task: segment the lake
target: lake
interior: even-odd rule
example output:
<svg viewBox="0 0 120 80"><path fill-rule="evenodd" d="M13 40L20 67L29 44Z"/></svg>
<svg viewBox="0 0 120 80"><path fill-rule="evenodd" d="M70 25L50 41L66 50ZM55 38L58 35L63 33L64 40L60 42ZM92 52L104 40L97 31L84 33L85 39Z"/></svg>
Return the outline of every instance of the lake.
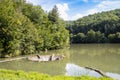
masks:
<svg viewBox="0 0 120 80"><path fill-rule="evenodd" d="M0 68L3 69L19 70L30 71L36 71L42 73L46 73L52 75L78 75L82 73L81 66L82 68L87 67L96 68L105 72L116 73L116 74L120 74L120 44L72 44L70 48L71 49L54 50L50 51L49 50L47 54L64 54L66 56L64 60L59 61L45 62L33 62L26 60L28 59L19 60L8 62L6 62L0 63ZM80 67L80 71L79 69Z"/></svg>

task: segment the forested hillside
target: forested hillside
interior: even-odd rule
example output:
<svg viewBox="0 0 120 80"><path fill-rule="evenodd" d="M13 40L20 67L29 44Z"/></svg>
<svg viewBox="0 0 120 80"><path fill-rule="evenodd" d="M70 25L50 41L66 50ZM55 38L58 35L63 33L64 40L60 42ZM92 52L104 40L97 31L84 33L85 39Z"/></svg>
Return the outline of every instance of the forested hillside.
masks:
<svg viewBox="0 0 120 80"><path fill-rule="evenodd" d="M71 21L69 22L68 20L67 24L67 28L70 32L71 36L71 42L74 43L119 43L120 41L120 9L115 9L117 10L114 10L106 12L99 13L87 16L86 16L75 21Z"/></svg>
<svg viewBox="0 0 120 80"><path fill-rule="evenodd" d="M0 0L0 57L6 57L20 55L29 54L38 53L42 50L51 49L56 49L63 48L69 45L69 33L65 28L65 22L60 18L59 17L56 6L49 12L48 13L44 12L41 6L35 6L29 3L25 3L27 2L24 0Z"/></svg>

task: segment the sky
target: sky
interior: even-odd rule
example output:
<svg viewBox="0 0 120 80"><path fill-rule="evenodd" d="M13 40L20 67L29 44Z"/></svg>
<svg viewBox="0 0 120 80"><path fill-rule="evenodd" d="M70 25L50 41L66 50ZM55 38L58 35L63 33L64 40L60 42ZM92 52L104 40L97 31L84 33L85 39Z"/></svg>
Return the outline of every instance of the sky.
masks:
<svg viewBox="0 0 120 80"><path fill-rule="evenodd" d="M120 9L120 0L25 0L29 3L32 3L34 5L40 5L44 10L48 12L56 5L58 8L59 16L65 20L76 20L83 17L88 15L97 13L101 12L106 11L117 9Z"/></svg>

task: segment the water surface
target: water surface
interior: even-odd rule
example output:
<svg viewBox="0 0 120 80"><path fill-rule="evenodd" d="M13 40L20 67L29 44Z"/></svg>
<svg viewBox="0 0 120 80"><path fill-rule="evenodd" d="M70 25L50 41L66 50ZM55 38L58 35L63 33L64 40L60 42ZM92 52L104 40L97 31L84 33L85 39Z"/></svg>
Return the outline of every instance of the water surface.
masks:
<svg viewBox="0 0 120 80"><path fill-rule="evenodd" d="M66 55L66 57L65 59L60 61L46 62L33 62L26 60L28 59L19 60L8 62L0 63L0 68L5 69L17 70L32 71L36 71L42 73L46 73L52 75L67 75L72 74L74 77L77 74L82 72L83 71L78 69L80 68L75 68L79 70L68 71L68 64L72 64L76 65L80 67L86 67L96 68L101 70L105 72L109 72L113 73L120 74L120 60L119 62L120 56L120 44L73 44L70 49L57 50L49 51L48 50L48 54L62 54ZM69 69L72 69L72 67L69 67Z"/></svg>

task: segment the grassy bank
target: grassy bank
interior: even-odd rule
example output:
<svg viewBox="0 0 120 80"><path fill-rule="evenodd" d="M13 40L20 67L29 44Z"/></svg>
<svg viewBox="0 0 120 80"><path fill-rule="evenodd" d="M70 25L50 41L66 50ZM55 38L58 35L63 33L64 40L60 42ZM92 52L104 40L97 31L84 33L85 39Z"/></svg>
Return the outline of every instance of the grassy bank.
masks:
<svg viewBox="0 0 120 80"><path fill-rule="evenodd" d="M30 72L18 71L6 70L0 69L0 80L113 80L109 78L105 78L101 77L103 78L98 78L87 76L76 77L68 76L52 76L45 74L34 72Z"/></svg>

